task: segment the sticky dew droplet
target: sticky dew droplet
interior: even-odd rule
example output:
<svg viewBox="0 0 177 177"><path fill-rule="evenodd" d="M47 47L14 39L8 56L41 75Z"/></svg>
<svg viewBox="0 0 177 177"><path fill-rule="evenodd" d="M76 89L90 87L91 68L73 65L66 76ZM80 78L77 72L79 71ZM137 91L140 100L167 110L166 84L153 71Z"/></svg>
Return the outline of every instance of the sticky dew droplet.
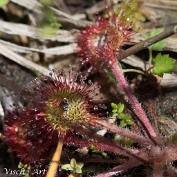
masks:
<svg viewBox="0 0 177 177"><path fill-rule="evenodd" d="M29 140L27 142L28 147L29 146L33 146L32 142Z"/></svg>
<svg viewBox="0 0 177 177"><path fill-rule="evenodd" d="M41 143L44 141L41 139L39 139L38 142Z"/></svg>
<svg viewBox="0 0 177 177"><path fill-rule="evenodd" d="M19 110L23 109L19 106L16 108Z"/></svg>
<svg viewBox="0 0 177 177"><path fill-rule="evenodd" d="M39 118L36 114L35 116L35 120L39 120L40 118L40 116Z"/></svg>
<svg viewBox="0 0 177 177"><path fill-rule="evenodd" d="M48 139L52 139L52 136L48 136Z"/></svg>
<svg viewBox="0 0 177 177"><path fill-rule="evenodd" d="M26 108L23 107L22 110L24 113L26 110Z"/></svg>
<svg viewBox="0 0 177 177"><path fill-rule="evenodd" d="M55 68L53 69L52 70L53 73L57 73L57 71Z"/></svg>
<svg viewBox="0 0 177 177"><path fill-rule="evenodd" d="M94 106L94 110L98 110L98 106Z"/></svg>
<svg viewBox="0 0 177 177"><path fill-rule="evenodd" d="M23 96L23 97L25 100L29 98L27 96Z"/></svg>
<svg viewBox="0 0 177 177"><path fill-rule="evenodd" d="M25 83L23 87L28 90L28 87Z"/></svg>
<svg viewBox="0 0 177 177"><path fill-rule="evenodd" d="M46 125L41 125L42 130L44 128L45 128Z"/></svg>
<svg viewBox="0 0 177 177"><path fill-rule="evenodd" d="M26 124L23 120L21 124L23 126Z"/></svg>
<svg viewBox="0 0 177 177"><path fill-rule="evenodd" d="M88 84L91 85L93 85L93 82L90 80L88 80Z"/></svg>
<svg viewBox="0 0 177 177"><path fill-rule="evenodd" d="M31 136L30 137L34 135L33 131L29 131L27 134L29 135L27 136Z"/></svg>
<svg viewBox="0 0 177 177"><path fill-rule="evenodd" d="M13 116L13 118L15 121L18 117L17 116Z"/></svg>
<svg viewBox="0 0 177 177"><path fill-rule="evenodd" d="M37 135L40 135L41 133L41 131L37 131Z"/></svg>
<svg viewBox="0 0 177 177"><path fill-rule="evenodd" d="M35 112L37 112L37 108L35 108L31 109Z"/></svg>
<svg viewBox="0 0 177 177"><path fill-rule="evenodd" d="M84 75L83 80L86 80L87 78L87 76L85 76Z"/></svg>
<svg viewBox="0 0 177 177"><path fill-rule="evenodd" d="M52 77L53 73L51 72L50 71L49 76Z"/></svg>
<svg viewBox="0 0 177 177"><path fill-rule="evenodd" d="M36 128L36 124L32 124L32 128Z"/></svg>

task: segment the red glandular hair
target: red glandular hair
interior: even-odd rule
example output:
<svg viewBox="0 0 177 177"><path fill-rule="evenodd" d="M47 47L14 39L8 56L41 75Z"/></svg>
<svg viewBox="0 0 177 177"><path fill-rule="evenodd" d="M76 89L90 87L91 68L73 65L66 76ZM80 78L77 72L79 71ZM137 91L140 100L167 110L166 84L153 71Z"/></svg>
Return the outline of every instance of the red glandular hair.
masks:
<svg viewBox="0 0 177 177"><path fill-rule="evenodd" d="M48 122L47 122L41 117L39 112L34 111L30 109L26 109L25 111L20 113L19 115L15 115L11 114L5 124L5 131L4 135L6 136L6 141L9 147L9 151L15 151L17 155L21 162L32 165L33 164L39 164L46 162L50 163L50 159L56 147L59 137L59 136L58 132L52 129Z"/></svg>
<svg viewBox="0 0 177 177"><path fill-rule="evenodd" d="M89 84L85 83L86 77L82 76L81 73L75 73L71 69L67 75L63 70L59 71L54 70L50 73L51 79L43 76L44 83L38 79L34 79L31 86L24 85L28 92L30 96L25 96L26 100L32 103L31 107L19 109L19 114L15 115L10 115L7 120L5 124L5 134L7 143L12 151L15 151L22 162L29 164L33 164L42 162L49 158L53 152L53 149L55 149L58 142L60 136L65 137L68 131L72 131L74 125L75 126L81 125L88 126L94 126L96 121L99 117L98 110L104 108L104 105L94 105L92 102L96 96L93 92L99 88L99 86L94 86L91 81L88 81Z"/></svg>

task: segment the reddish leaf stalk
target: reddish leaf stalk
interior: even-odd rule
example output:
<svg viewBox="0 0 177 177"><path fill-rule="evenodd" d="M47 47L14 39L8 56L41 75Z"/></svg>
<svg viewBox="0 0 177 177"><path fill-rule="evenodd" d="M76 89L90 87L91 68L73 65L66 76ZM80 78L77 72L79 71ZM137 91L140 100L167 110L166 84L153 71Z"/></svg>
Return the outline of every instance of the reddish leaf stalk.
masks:
<svg viewBox="0 0 177 177"><path fill-rule="evenodd" d="M163 167L165 166L161 163L154 163L153 166L153 176L158 177L163 177L164 172Z"/></svg>
<svg viewBox="0 0 177 177"><path fill-rule="evenodd" d="M140 153L139 152L139 150L135 149L131 149L119 146L120 145L106 144L104 141L104 143L92 141L84 140L79 140L76 138L71 137L67 139L66 138L64 143L68 145L74 145L72 144L83 147L87 147L90 148L90 145L93 145L99 149L99 150L104 151L110 152L113 153L120 155L123 155L135 158L136 159L142 163L146 163L148 161L141 156L136 154Z"/></svg>
<svg viewBox="0 0 177 177"><path fill-rule="evenodd" d="M128 138L143 145L149 145L153 143L147 138L143 137L128 130L129 129L122 128L118 126L113 124L109 124L108 122L101 120L97 120L98 124L99 125L111 131L120 135Z"/></svg>
<svg viewBox="0 0 177 177"><path fill-rule="evenodd" d="M99 174L96 176L94 177L109 177L118 173L124 172L125 170L130 169L137 166L141 164L142 163L134 159L132 160L131 160L121 165L117 166L110 170L103 173Z"/></svg>
<svg viewBox="0 0 177 177"><path fill-rule="evenodd" d="M148 118L142 108L140 104L129 85L121 70L118 66L117 60L114 64L110 65L110 67L117 80L119 81L119 83L125 92L131 104L134 109L135 114L137 115L145 129L148 135L153 142L154 144L158 144L157 140L157 136ZM112 61L116 61L114 60L112 59Z"/></svg>

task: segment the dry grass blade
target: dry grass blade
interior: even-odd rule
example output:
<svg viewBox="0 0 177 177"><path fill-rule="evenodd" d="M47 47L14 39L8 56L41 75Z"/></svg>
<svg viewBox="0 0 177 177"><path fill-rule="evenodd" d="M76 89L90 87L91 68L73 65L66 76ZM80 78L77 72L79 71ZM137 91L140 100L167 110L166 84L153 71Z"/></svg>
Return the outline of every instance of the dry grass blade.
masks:
<svg viewBox="0 0 177 177"><path fill-rule="evenodd" d="M61 46L50 48L44 49L40 50L42 49L37 49L33 48L20 46L12 43L1 40L0 39L0 44L4 45L5 46L10 50L14 52L21 53L27 53L36 52L48 54L57 55L65 55L75 53L77 49L77 45L75 43L63 46Z"/></svg>
<svg viewBox="0 0 177 177"><path fill-rule="evenodd" d="M84 27L89 24L93 24L90 22L85 20L81 20L77 19L72 15L70 15L55 8L51 7L51 8L55 13L55 14L59 16L60 17L58 17L60 21L62 21L70 23L78 27ZM42 6L43 5L38 2L34 0L30 1L26 0L10 0L13 2L26 8L35 12L39 14L43 13L41 9Z"/></svg>
<svg viewBox="0 0 177 177"><path fill-rule="evenodd" d="M163 76L163 77L160 83L161 85L162 86L168 88L177 87L177 74L173 74L175 73L171 74L165 73Z"/></svg>
<svg viewBox="0 0 177 177"><path fill-rule="evenodd" d="M58 166L61 156L63 144L63 138L62 136L59 140L57 147L52 159L49 169L46 175L46 177L54 177L57 170Z"/></svg>
<svg viewBox="0 0 177 177"><path fill-rule="evenodd" d="M17 63L22 66L31 70L35 72L38 72L47 76L48 76L48 75L50 71L47 69L37 64L25 59L25 58L17 54L10 50L6 47L1 44L0 45L0 54Z"/></svg>
<svg viewBox="0 0 177 177"><path fill-rule="evenodd" d="M32 10L37 13L42 13L41 10L42 4L41 4L36 0L29 0L31 1L27 0L11 0L11 2L15 3L26 8L30 10Z"/></svg>
<svg viewBox="0 0 177 177"><path fill-rule="evenodd" d="M74 37L73 37L72 33L66 30L57 30L55 35L46 35L41 33L41 29L32 26L21 24L16 23L6 22L0 20L0 31L1 31L8 34L18 35L22 35L26 36L40 40L49 40L63 42L72 42L74 41Z"/></svg>
<svg viewBox="0 0 177 177"><path fill-rule="evenodd" d="M177 1L171 0L151 0L147 1L141 1L144 2L144 5L152 7L154 7L166 9L177 9Z"/></svg>

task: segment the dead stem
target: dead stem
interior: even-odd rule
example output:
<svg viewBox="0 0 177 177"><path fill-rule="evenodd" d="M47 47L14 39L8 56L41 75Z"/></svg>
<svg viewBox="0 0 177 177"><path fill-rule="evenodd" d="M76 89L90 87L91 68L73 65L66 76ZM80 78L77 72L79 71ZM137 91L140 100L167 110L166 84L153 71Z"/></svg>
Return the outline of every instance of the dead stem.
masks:
<svg viewBox="0 0 177 177"><path fill-rule="evenodd" d="M140 42L132 47L122 52L123 53L116 58L119 60L119 61L125 58L142 50L157 42L162 40L176 33L177 33L177 25L170 27L166 29L163 30L165 31L153 37L148 39L141 42Z"/></svg>
<svg viewBox="0 0 177 177"><path fill-rule="evenodd" d="M61 156L63 144L63 139L65 138L61 137L60 136L59 140L56 150L52 158L50 166L47 172L46 177L53 177L55 176L55 172L57 171L58 166Z"/></svg>

